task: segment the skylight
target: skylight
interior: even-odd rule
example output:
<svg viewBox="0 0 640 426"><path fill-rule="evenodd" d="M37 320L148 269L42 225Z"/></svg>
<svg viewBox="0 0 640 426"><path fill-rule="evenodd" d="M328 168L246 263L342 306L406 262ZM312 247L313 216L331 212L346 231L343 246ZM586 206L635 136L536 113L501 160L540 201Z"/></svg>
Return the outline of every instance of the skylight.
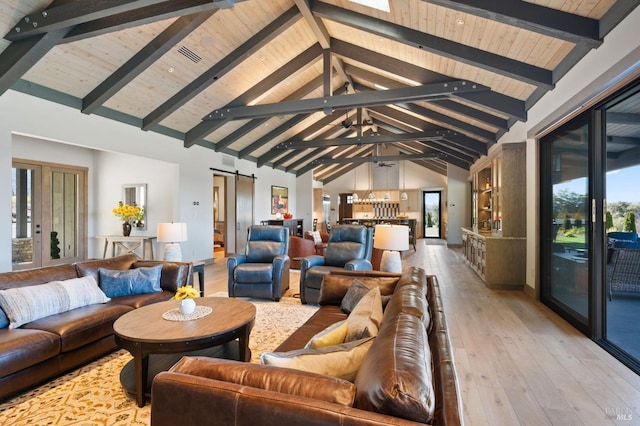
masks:
<svg viewBox="0 0 640 426"><path fill-rule="evenodd" d="M384 11L385 12L389 13L390 11L389 1L387 0L349 0L352 2L360 4L369 7Z"/></svg>

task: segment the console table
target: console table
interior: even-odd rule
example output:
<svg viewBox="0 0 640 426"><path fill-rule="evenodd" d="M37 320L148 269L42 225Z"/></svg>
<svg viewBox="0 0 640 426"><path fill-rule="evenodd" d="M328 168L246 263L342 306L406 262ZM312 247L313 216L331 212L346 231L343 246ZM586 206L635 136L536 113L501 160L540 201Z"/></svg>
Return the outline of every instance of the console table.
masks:
<svg viewBox="0 0 640 426"><path fill-rule="evenodd" d="M103 258L106 258L109 245L111 243L111 255L113 258L116 254L116 248L118 248L120 254L134 253L142 260L154 260L153 249L153 241L158 237L152 236L130 236L126 237L112 235L114 236L100 236L97 238L103 238L105 241L103 252ZM139 247L141 250L141 255L139 255L135 252Z"/></svg>

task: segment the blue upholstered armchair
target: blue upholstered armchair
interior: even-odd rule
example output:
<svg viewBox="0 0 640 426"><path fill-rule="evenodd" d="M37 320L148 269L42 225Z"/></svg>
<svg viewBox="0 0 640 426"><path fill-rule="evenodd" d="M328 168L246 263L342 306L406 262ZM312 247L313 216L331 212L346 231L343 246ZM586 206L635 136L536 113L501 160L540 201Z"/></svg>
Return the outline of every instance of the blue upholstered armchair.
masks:
<svg viewBox="0 0 640 426"><path fill-rule="evenodd" d="M228 289L229 297L254 297L279 301L282 295L289 287L289 279L290 259L288 255L289 235L289 229L282 226L264 226L254 225L249 228L245 254L234 254L227 259L228 273Z"/></svg>
<svg viewBox="0 0 640 426"><path fill-rule="evenodd" d="M340 225L332 228L326 250L325 256L314 255L303 258L300 263L300 295L302 303L317 303L319 297L321 284L324 276L332 270L344 269L349 270L372 270L371 262L373 229L362 225Z"/></svg>

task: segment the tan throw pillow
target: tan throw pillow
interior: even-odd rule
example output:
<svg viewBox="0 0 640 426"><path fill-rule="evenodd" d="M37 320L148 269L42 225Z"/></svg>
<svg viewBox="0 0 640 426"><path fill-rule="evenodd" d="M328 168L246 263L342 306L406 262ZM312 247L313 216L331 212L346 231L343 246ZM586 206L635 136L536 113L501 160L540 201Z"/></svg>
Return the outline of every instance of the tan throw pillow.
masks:
<svg viewBox="0 0 640 426"><path fill-rule="evenodd" d="M336 345L344 343L347 332L347 324L346 320L343 320L331 325L311 338L309 342L305 345L305 349L317 348Z"/></svg>
<svg viewBox="0 0 640 426"><path fill-rule="evenodd" d="M362 297L353 310L347 319L347 333L344 342L348 342L368 337L376 337L383 315L381 296L379 287L375 287Z"/></svg>
<svg viewBox="0 0 640 426"><path fill-rule="evenodd" d="M358 370L371 345L374 340L372 337L338 345L315 349L303 349L286 352L266 352L262 354L260 358L262 364L311 372L339 378L352 382L355 378Z"/></svg>

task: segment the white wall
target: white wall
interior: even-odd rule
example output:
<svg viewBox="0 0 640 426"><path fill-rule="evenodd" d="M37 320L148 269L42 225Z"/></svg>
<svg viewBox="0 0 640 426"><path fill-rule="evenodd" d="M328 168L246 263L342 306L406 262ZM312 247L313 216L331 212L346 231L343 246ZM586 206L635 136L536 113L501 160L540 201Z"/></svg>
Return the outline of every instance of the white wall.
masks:
<svg viewBox="0 0 640 426"><path fill-rule="evenodd" d="M254 223L270 217L270 188L272 184L288 187L290 203L296 206L296 175L265 167L258 169L254 162L235 159L233 167L222 164L223 155L199 146L185 149L182 141L152 132L145 132L135 127L94 115L85 115L72 108L10 90L0 96L0 203L0 271L11 271L11 160L13 156L89 167L89 258L103 255L95 237L103 233L116 233L117 224L110 208L121 199L121 184L126 183L149 183L148 213L150 217L149 233L154 234L154 223L167 220L182 221L188 224L189 240L181 245L185 260L212 259L213 235L213 181L211 167L256 176L256 196L254 214ZM31 135L30 142L37 144L29 146L21 135Z"/></svg>
<svg viewBox="0 0 640 426"><path fill-rule="evenodd" d="M470 225L470 211L471 213L470 196L469 171L450 164L447 169L448 184L447 185L446 198L442 202L448 207L443 210L443 218L445 225L444 233L446 237L448 245L462 245L462 234L461 227ZM445 216L444 210L447 212Z"/></svg>
<svg viewBox="0 0 640 426"><path fill-rule="evenodd" d="M501 138L500 143L527 141L527 197L528 201L527 216L527 265L526 282L529 287L536 288L539 281L538 272L538 213L538 179L539 181L537 150L535 137L536 131L549 122L551 117L558 118L568 115L619 79L630 73L637 73L640 61L640 40L637 36L640 25L640 8L637 8L605 38L602 46L592 51L578 64L566 74L553 90L546 95L528 111L528 119L526 123L517 123L510 131Z"/></svg>

